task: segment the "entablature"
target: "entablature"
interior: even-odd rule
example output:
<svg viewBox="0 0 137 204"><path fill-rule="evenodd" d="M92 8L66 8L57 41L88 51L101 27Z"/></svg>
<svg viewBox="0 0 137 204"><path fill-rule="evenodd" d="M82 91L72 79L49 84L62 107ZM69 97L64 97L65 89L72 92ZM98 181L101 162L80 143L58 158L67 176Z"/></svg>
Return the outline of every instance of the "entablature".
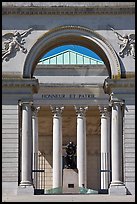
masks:
<svg viewBox="0 0 137 204"><path fill-rule="evenodd" d="M131 14L131 15L135 14L135 6L134 2L84 2L82 5L82 2L77 2L79 3L73 2L25 2L17 2L18 4L14 2L2 2L2 15L101 15L99 14L106 15L111 15L113 14L118 15ZM56 4L51 4L54 3Z"/></svg>
<svg viewBox="0 0 137 204"><path fill-rule="evenodd" d="M32 79L16 78L3 78L2 81L2 88L4 92L4 89L11 89L12 92L12 89L23 89L27 88L31 89L33 93L37 93L39 88L39 84L38 79L32 78Z"/></svg>
<svg viewBox="0 0 137 204"><path fill-rule="evenodd" d="M108 94L114 93L121 94L134 94L135 92L135 78L133 77L134 78L129 78L115 79L111 79L109 78L105 79L103 87L104 87L104 92Z"/></svg>

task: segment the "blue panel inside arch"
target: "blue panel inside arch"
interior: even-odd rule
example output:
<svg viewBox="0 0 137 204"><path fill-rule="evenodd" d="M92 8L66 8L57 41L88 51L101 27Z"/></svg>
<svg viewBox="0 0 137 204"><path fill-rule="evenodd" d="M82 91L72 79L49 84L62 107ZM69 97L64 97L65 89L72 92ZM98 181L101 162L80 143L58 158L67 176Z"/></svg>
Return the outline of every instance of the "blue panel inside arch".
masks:
<svg viewBox="0 0 137 204"><path fill-rule="evenodd" d="M46 65L55 64L104 64L104 63L97 54L92 51L89 49L85 47L77 45L64 45L55 48L51 50L43 56L40 60L38 64L48 64Z"/></svg>

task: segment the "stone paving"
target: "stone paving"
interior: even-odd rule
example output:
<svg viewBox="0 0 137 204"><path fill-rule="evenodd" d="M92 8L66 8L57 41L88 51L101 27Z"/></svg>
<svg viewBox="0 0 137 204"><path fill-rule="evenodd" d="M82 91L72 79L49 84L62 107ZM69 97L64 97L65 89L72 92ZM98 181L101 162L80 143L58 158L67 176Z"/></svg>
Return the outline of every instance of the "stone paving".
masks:
<svg viewBox="0 0 137 204"><path fill-rule="evenodd" d="M12 196L4 195L2 198L2 202L135 202L135 196L133 195L126 195L120 196L122 195L117 196L103 195L76 195L72 194L74 195L21 195L15 196L17 195Z"/></svg>

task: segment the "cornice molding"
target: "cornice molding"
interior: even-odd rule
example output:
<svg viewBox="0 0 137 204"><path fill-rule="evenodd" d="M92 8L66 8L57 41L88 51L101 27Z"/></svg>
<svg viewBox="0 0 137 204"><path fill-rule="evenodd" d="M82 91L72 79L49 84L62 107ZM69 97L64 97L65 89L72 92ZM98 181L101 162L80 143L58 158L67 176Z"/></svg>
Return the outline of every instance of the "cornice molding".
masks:
<svg viewBox="0 0 137 204"><path fill-rule="evenodd" d="M124 88L122 89L129 88L135 88L135 78L131 78L119 79L120 80L116 79L112 79L108 78L104 81L103 89L104 87L104 92L108 94L110 94L112 90L112 89L117 88Z"/></svg>
<svg viewBox="0 0 137 204"><path fill-rule="evenodd" d="M135 87L135 78L131 78L129 79L122 79L118 80L114 79L106 79L106 80L109 84L110 86L115 87Z"/></svg>
<svg viewBox="0 0 137 204"><path fill-rule="evenodd" d="M39 88L39 84L38 79L32 78L34 79L29 79L17 78L19 79L15 78L10 79L12 78L3 78L2 81L2 87L5 88L11 88L9 89L14 88L30 88L36 93L37 93Z"/></svg>
<svg viewBox="0 0 137 204"><path fill-rule="evenodd" d="M39 6L35 7L28 6L30 7L24 6L26 7L20 6L22 7L7 6L3 6L2 9L2 15L101 15L99 14L106 15L113 15L111 14L118 15L123 15L127 14L130 15L134 15L135 13L135 7L121 6L117 7L113 6L104 6L100 7L96 6L90 7L80 7L76 6L62 7L53 6L53 7L43 7Z"/></svg>

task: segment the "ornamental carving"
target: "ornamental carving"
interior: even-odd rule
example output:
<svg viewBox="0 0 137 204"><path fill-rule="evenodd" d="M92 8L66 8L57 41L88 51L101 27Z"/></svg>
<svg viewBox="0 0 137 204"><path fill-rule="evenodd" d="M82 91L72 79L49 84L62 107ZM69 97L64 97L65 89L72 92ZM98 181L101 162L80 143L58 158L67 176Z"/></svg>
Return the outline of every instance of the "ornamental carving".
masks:
<svg viewBox="0 0 137 204"><path fill-rule="evenodd" d="M64 109L64 107L62 106L50 106L52 112L55 118L56 117L61 116L62 112Z"/></svg>
<svg viewBox="0 0 137 204"><path fill-rule="evenodd" d="M2 62L3 60L7 61L11 58L17 55L16 54L16 53L21 50L23 53L27 53L27 49L24 46L24 45L26 42L24 38L28 36L28 34L30 34L32 30L32 28L29 29L21 33L17 31L16 31L12 33L7 33L2 36Z"/></svg>
<svg viewBox="0 0 137 204"><path fill-rule="evenodd" d="M121 42L122 43L118 43L121 50L119 52L119 56L123 58L124 57L130 55L134 58L132 59L135 59L135 34L131 34L127 35L128 34L123 35L123 36L117 32L111 27L111 29L115 34L117 37Z"/></svg>
<svg viewBox="0 0 137 204"><path fill-rule="evenodd" d="M83 117L84 115L85 117L86 112L88 109L88 107L83 107L79 106L81 107L74 106L76 111L77 116Z"/></svg>

